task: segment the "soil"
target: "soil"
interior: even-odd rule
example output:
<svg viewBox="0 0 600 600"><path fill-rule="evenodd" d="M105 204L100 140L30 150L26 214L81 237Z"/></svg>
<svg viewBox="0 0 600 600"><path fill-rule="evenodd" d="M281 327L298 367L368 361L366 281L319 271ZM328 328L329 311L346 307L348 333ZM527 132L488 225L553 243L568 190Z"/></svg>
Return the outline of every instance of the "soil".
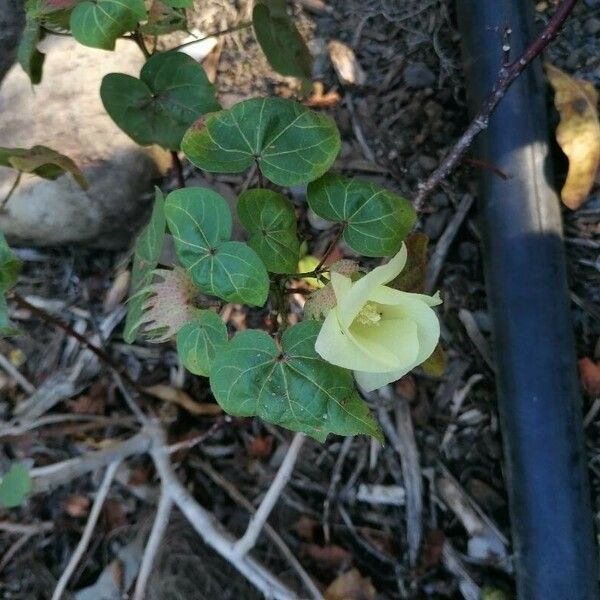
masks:
<svg viewBox="0 0 600 600"><path fill-rule="evenodd" d="M503 471L502 443L495 403L493 349L483 278L475 201L447 249L436 284L444 299L440 312L447 365L443 377L433 377L419 370L395 384L392 419L404 419L404 441L417 451L423 506L418 522L411 520L403 494L385 504L380 490L414 492L414 482L403 468L393 444L382 445L360 436L346 442L333 436L323 445L308 441L270 522L321 589L354 566L376 588L355 599L488 597L500 600L514 597L514 578L510 561L510 525ZM338 91L341 100L330 110L344 136L337 170L377 182L410 198L419 183L435 166L468 124L458 36L451 1L437 0L328 0L323 11L307 0L293 4L294 15L315 56L315 75L327 92ZM144 398L142 406L162 420L173 443L210 431L204 442L175 456L178 474L195 497L235 534L244 532L249 513L232 498L232 489L257 506L278 468L291 435L257 420L193 415L175 404ZM125 292L122 282L128 255L67 247L52 249L17 249L26 262L17 290L91 335L116 312ZM54 527L16 549L8 563L0 557L0 597L8 599L48 598L80 536L89 510L76 510L94 497L100 476L85 476L1 515L0 521L26 522L53 521ZM80 413L105 418L92 428L68 421L3 438L0 468L12 460L34 459L37 466L58 461L132 434L124 403L109 372L98 364L77 381L69 398L54 406L50 414ZM92 585L118 552L143 532L152 516L157 486L150 459L134 457L110 494L92 544L73 580L73 590ZM600 360L600 281L599 242L600 186L596 186L588 202L576 213L564 209L566 246L578 357ZM207 581L206 594L196 588L199 597L253 598L253 594L234 572L228 573L229 597L223 594L222 562L199 543L182 544L182 536L168 536L154 579L152 599L191 598L190 581ZM273 74L247 28L221 37L212 59L218 58L215 81L225 102L268 93L294 98L298 83ZM13 315L26 334L0 342L0 350L36 388L58 373L69 375L82 356L74 342L21 309ZM183 388L197 403L213 404L206 380L184 374L172 345L124 344L119 323L102 338L105 350L143 386L161 383ZM600 3L589 0L579 3L560 37L550 48L545 59L575 75L600 85ZM466 161L430 199L417 227L429 236L432 252L458 211L475 193L476 166ZM223 30L247 19L247 3L207 0L191 22L204 32ZM336 39L352 47L367 79L364 85L343 87L339 82L327 54L327 42ZM594 510L600 510L600 420L592 413L585 423ZM293 570L268 539L262 535L254 554L290 585L300 588ZM12 377L0 374L0 417L8 422L26 395ZM323 251L326 241L303 210L303 189L292 194L304 217L300 228L315 255ZM247 313L234 307L230 313L230 330L266 325L266 312ZM210 180L237 193L247 183L246 176L211 176ZM173 550L191 559L190 568L173 570L173 562L163 558ZM540 26L554 10L555 2L534 2ZM0 554L12 552L18 535L0 533ZM409 544L416 527L423 540L416 558ZM593 411L595 396L585 392L583 411ZM557 186L566 169L557 149ZM361 500L366 489L379 497L374 503ZM350 254L342 245L338 254Z"/></svg>

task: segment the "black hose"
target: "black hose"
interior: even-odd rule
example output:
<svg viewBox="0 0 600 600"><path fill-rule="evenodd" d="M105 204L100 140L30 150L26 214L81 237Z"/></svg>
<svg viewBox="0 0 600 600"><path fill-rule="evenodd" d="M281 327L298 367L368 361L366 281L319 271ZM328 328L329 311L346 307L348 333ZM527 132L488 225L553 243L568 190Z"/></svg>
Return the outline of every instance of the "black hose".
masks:
<svg viewBox="0 0 600 600"><path fill-rule="evenodd" d="M504 180L490 170L481 170L479 206L489 304L493 321L494 350L497 368L497 387L504 446L519 600L586 600L598 598L596 556L582 432L581 403L570 314L559 203L549 181L552 172L548 155L548 127L546 109L546 89L539 63L529 67L513 85L491 119L487 131L478 138L476 156L504 172L509 178ZM489 92L502 64L502 30L510 26L511 58L517 57L534 36L531 0L457 0L458 18L463 41L469 101L474 113Z"/></svg>

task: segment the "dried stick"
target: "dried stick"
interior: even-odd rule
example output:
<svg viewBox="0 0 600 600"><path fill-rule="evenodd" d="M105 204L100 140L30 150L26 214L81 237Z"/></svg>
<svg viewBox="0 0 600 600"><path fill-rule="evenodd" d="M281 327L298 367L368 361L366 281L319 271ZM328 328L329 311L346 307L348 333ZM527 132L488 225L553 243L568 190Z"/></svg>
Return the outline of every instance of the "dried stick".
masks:
<svg viewBox="0 0 600 600"><path fill-rule="evenodd" d="M156 468L162 482L163 487L206 544L210 546L242 574L259 590L268 598L273 598L277 600L297 600L297 595L260 564L248 556L240 556L234 549L234 539L216 520L213 515L197 503L175 475L167 453L163 449L164 443L162 432L157 429L155 433L155 448L151 454Z"/></svg>
<svg viewBox="0 0 600 600"><path fill-rule="evenodd" d="M97 493L87 522L80 540L57 584L52 596L52 600L60 600L66 589L67 585L77 566L84 554L87 548L101 512L102 507L110 489L111 485L121 461L117 459L107 467L103 480Z"/></svg>
<svg viewBox="0 0 600 600"><path fill-rule="evenodd" d="M132 600L144 600L147 585L158 550L166 529L168 525L173 506L173 501L168 493L163 489L160 497L154 522L145 548L140 567Z"/></svg>
<svg viewBox="0 0 600 600"><path fill-rule="evenodd" d="M0 353L0 367L10 375L25 392L31 395L37 390L4 355Z"/></svg>
<svg viewBox="0 0 600 600"><path fill-rule="evenodd" d="M253 548L262 529L279 497L291 476L299 454L306 437L303 433L296 433L293 438L285 457L275 477L257 511L252 517L245 533L238 541L235 545L234 550L238 556L244 556Z"/></svg>
<svg viewBox="0 0 600 600"><path fill-rule="evenodd" d="M264 532L279 549L282 554L299 576L313 600L323 600L323 596L286 543L273 527L268 522L264 524ZM219 474L209 463L202 461L197 461L200 468L218 485L223 488L230 497L239 505L243 507L253 515L256 510L249 500L231 483Z"/></svg>
<svg viewBox="0 0 600 600"><path fill-rule="evenodd" d="M326 498L323 504L323 514L322 518L325 543L330 544L330 523L331 503L336 493L337 488L340 481L344 463L354 441L354 436L349 436L344 439L334 466Z"/></svg>
<svg viewBox="0 0 600 600"><path fill-rule="evenodd" d="M578 0L563 0L546 26L517 60L507 65L502 66L497 79L490 93L466 130L440 164L426 180L419 185L419 189L413 201L413 205L417 211L421 211L426 200L433 191L456 167L470 147L477 135L488 127L489 120L495 109L513 83L533 60L545 49L556 36L576 4Z"/></svg>

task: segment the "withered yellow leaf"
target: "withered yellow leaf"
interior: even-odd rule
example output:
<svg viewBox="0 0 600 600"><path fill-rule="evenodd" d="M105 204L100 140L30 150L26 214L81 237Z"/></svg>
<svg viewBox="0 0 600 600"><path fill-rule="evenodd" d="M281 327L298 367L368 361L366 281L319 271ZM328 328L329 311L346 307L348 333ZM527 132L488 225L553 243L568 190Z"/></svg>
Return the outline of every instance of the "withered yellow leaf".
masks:
<svg viewBox="0 0 600 600"><path fill-rule="evenodd" d="M561 198L564 204L575 211L587 199L595 180L600 164L600 124L598 112L598 93L590 82L573 78L555 66L546 63L545 67L548 78L555 92L555 105L560 115L560 123L556 131L556 139L569 161L568 175L561 192Z"/></svg>

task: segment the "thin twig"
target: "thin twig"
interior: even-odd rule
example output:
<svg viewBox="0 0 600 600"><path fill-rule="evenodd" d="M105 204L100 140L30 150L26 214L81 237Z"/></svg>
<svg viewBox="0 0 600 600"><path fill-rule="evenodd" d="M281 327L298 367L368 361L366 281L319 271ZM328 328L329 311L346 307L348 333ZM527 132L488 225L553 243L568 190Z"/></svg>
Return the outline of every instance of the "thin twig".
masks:
<svg viewBox="0 0 600 600"><path fill-rule="evenodd" d="M162 484L178 507L207 545L211 547L233 566L267 597L277 600L294 600L298 598L296 594L259 563L248 556L240 556L234 549L234 541L232 537L216 520L212 514L198 504L178 479L168 458L168 454L164 452L164 434L158 429L154 432L155 442L155 448L151 454Z"/></svg>
<svg viewBox="0 0 600 600"><path fill-rule="evenodd" d="M332 472L330 483L325 500L323 504L323 515L322 519L323 525L323 531L326 544L330 543L330 522L331 503L335 495L340 480L343 467L346 458L351 448L354 439L353 435L345 438L342 444Z"/></svg>
<svg viewBox="0 0 600 600"><path fill-rule="evenodd" d="M162 540L166 529L168 525L173 506L173 500L163 487L158 506L154 522L145 548L140 567L133 596L133 600L144 600L147 584Z"/></svg>
<svg viewBox="0 0 600 600"><path fill-rule="evenodd" d="M58 582L52 596L52 600L60 600L65 591L69 581L87 548L111 485L121 461L118 460L111 463L107 468L102 482L98 490L85 527L81 538Z"/></svg>
<svg viewBox="0 0 600 600"><path fill-rule="evenodd" d="M346 228L346 223L343 223L339 228L335 236L321 259L318 264L315 268L313 272L317 275L321 270L325 262L340 240Z"/></svg>
<svg viewBox="0 0 600 600"><path fill-rule="evenodd" d="M245 533L238 541L235 545L234 550L239 556L244 556L253 548L263 527L291 476L299 454L306 437L303 433L296 433L293 438L285 457L277 473L257 511L252 517Z"/></svg>
<svg viewBox="0 0 600 600"><path fill-rule="evenodd" d="M170 50L177 51L188 46L204 41L213 37L217 37L238 31L252 26L252 22L243 22L243 23L230 27L220 31L209 34L200 38L195 39L184 43Z"/></svg>
<svg viewBox="0 0 600 600"><path fill-rule="evenodd" d="M27 394L33 394L36 390L35 386L30 383L6 357L2 354L0 354L0 367L8 373Z"/></svg>
<svg viewBox="0 0 600 600"><path fill-rule="evenodd" d="M413 205L417 211L421 211L427 198L448 175L454 170L470 147L477 135L488 127L489 120L495 109L513 83L533 60L545 49L556 36L576 4L578 0L563 0L546 26L517 60L507 66L502 67L493 88L466 130L450 151L427 180L419 185L419 189L413 201Z"/></svg>
<svg viewBox="0 0 600 600"><path fill-rule="evenodd" d="M18 172L17 176L7 194L0 205L0 212L4 212L7 204L10 199L15 191L21 180L22 176L22 172Z"/></svg>
<svg viewBox="0 0 600 600"><path fill-rule="evenodd" d="M277 532L267 521L264 525L264 532L272 541L277 547L293 569L297 573L313 600L323 600L323 596L310 577L281 536ZM215 470L208 462L198 460L193 462L199 466L216 484L223 488L230 497L239 505L243 507L252 514L255 514L256 510L249 500L231 483Z"/></svg>

